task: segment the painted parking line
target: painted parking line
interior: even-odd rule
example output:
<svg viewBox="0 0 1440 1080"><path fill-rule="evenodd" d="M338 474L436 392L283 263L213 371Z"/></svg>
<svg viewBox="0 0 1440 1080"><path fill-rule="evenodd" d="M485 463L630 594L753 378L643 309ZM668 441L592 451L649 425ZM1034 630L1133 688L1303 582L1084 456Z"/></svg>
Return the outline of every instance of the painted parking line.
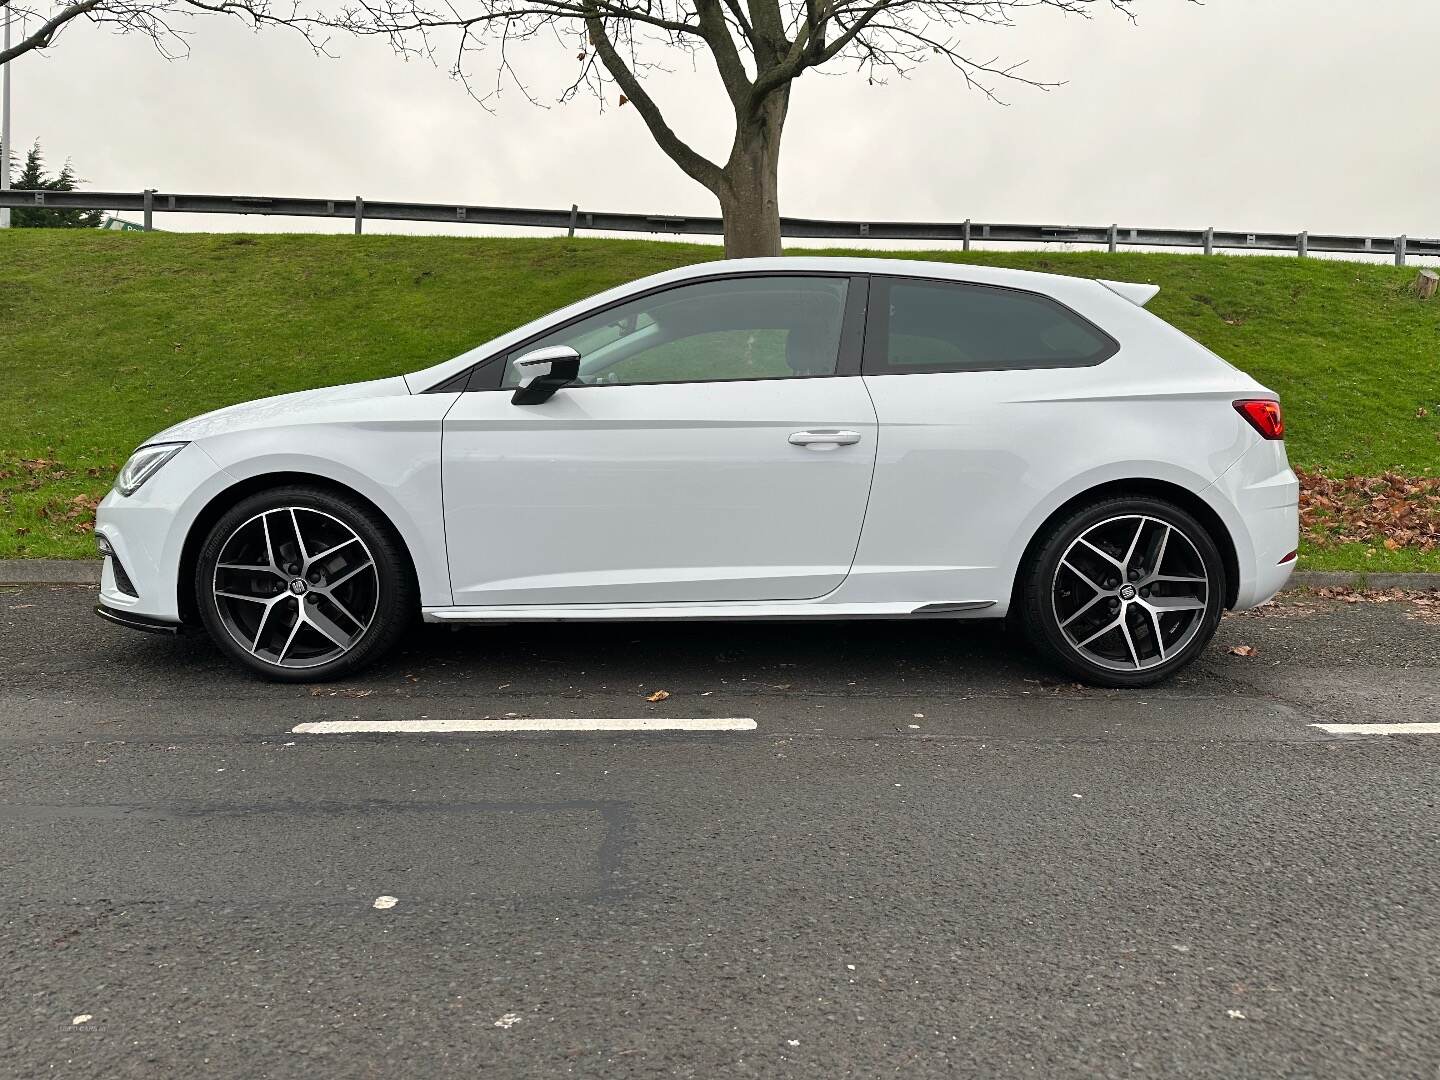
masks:
<svg viewBox="0 0 1440 1080"><path fill-rule="evenodd" d="M689 718L644 717L609 719L577 718L564 719L530 718L428 719L408 721L355 720L303 722L291 729L291 733L303 734L396 733L401 734L433 733L593 732L659 732L672 731L705 732L755 730L757 725L753 718Z"/></svg>
<svg viewBox="0 0 1440 1080"><path fill-rule="evenodd" d="M1309 725L1327 733L1334 734L1421 734L1440 735L1440 722L1415 722L1411 723L1338 724L1325 724L1319 723Z"/></svg>

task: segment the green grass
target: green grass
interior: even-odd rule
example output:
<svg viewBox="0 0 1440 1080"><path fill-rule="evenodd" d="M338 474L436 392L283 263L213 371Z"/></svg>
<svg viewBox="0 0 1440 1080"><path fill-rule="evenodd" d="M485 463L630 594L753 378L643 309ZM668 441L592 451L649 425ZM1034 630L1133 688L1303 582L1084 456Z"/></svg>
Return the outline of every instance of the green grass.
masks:
<svg viewBox="0 0 1440 1080"><path fill-rule="evenodd" d="M714 246L641 241L370 236L136 234L12 229L0 236L0 556L88 556L87 503L102 494L128 451L157 430L195 413L254 397L405 372L435 363L572 300L650 273L719 256ZM1290 455L1297 464L1355 476L1394 470L1417 476L1440 472L1440 302L1420 302L1407 291L1415 271L1336 261L1162 254L905 252L895 254L1153 283L1163 288L1150 308L1281 393L1285 401ZM1310 564L1365 569L1440 568L1437 554L1332 549L1308 552Z"/></svg>
<svg viewBox="0 0 1440 1080"><path fill-rule="evenodd" d="M1302 545L1301 569L1328 571L1358 571L1375 573L1440 572L1440 560L1435 552L1426 553L1415 549L1388 550L1377 544L1350 543L1321 546L1312 543Z"/></svg>

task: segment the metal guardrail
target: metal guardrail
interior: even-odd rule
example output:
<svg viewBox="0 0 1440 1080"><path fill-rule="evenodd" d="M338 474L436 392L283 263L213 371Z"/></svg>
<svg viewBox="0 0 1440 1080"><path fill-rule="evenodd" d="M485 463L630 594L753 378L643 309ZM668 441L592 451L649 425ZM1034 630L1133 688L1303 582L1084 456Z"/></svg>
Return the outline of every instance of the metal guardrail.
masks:
<svg viewBox="0 0 1440 1080"><path fill-rule="evenodd" d="M572 237L576 230L691 235L722 235L721 218L594 211L538 209L452 204L310 198L141 192L45 191L0 191L0 206L141 212L146 230L152 227L154 213L248 214L352 220L358 235L365 220L420 221L566 230ZM1391 256L1402 267L1410 256L1440 257L1440 238L1385 237L1314 233L1245 232L1213 229L1167 229L1108 226L1053 226L964 222L851 221L781 217L781 233L788 238L843 240L916 240L958 242L968 251L976 243L1077 244L1100 246L1114 252L1122 247L1171 247L1201 249L1208 255L1217 250L1289 251L1303 257L1312 252Z"/></svg>

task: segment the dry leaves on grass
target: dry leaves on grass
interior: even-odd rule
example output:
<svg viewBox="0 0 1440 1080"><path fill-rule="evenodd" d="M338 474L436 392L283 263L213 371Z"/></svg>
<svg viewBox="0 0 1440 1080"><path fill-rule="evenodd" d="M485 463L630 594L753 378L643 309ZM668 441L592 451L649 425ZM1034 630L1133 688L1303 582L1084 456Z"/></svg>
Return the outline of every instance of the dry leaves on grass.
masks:
<svg viewBox="0 0 1440 1080"><path fill-rule="evenodd" d="M1321 544L1358 543L1381 545L1389 550L1410 549L1428 553L1440 546L1440 477L1412 478L1391 472L1377 477L1332 477L1323 473L1296 468L1295 472L1301 481L1300 510L1302 528L1307 538Z"/></svg>
<svg viewBox="0 0 1440 1080"><path fill-rule="evenodd" d="M14 487L18 489L36 490L48 484L68 479L74 474L57 460L43 457L33 458L12 457L7 455L0 463L0 483L11 481L20 481Z"/></svg>
<svg viewBox="0 0 1440 1080"><path fill-rule="evenodd" d="M69 499L59 498L50 500L36 509L36 515L43 520L62 526L68 525L71 531L83 533L93 531L99 498L82 493Z"/></svg>

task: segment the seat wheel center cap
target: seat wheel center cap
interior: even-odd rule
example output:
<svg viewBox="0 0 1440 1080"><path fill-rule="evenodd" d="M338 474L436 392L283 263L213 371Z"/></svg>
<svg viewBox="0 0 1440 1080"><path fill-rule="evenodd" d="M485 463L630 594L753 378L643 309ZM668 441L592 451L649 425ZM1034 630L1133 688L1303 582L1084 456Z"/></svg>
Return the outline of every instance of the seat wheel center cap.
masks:
<svg viewBox="0 0 1440 1080"><path fill-rule="evenodd" d="M1137 592L1136 588L1131 584L1127 583L1121 587L1118 594L1121 599L1127 601L1135 599Z"/></svg>
<svg viewBox="0 0 1440 1080"><path fill-rule="evenodd" d="M290 580L289 589L291 593L297 596L303 595L307 592L308 588L306 581L300 578Z"/></svg>

